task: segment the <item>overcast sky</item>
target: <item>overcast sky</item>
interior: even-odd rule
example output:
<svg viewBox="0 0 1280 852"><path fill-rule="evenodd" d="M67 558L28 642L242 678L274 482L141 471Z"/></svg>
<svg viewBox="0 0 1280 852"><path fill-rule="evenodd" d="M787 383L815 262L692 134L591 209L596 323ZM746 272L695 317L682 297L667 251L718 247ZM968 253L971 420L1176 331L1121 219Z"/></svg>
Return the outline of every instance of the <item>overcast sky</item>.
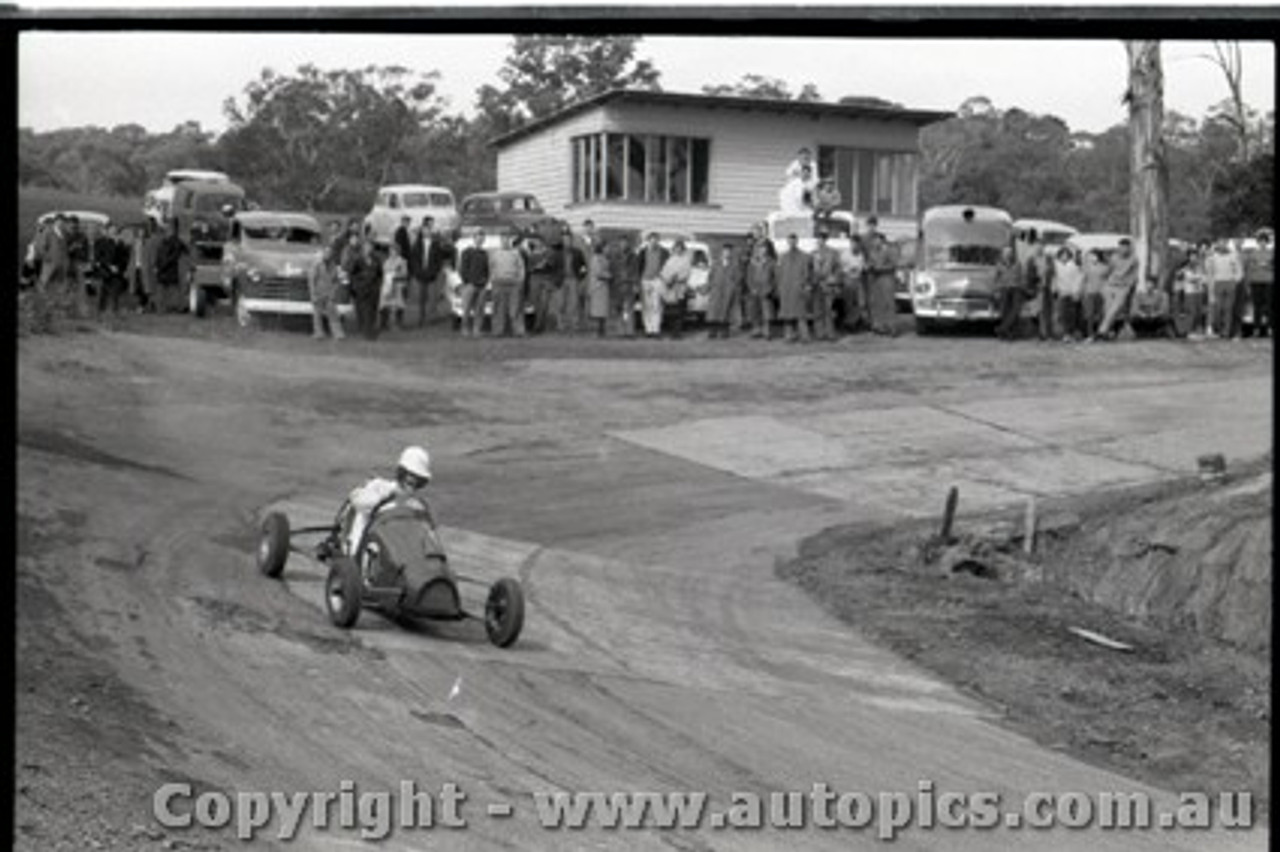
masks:
<svg viewBox="0 0 1280 852"><path fill-rule="evenodd" d="M510 37L350 34L148 33L25 33L19 37L19 126L43 130L68 126L136 123L159 133L191 119L214 131L224 130L223 99L236 94L266 66L285 73L308 61L324 69L361 67L371 64L401 64L418 71L439 70L439 88L453 110L470 112L477 87L493 82L510 45ZM1119 41L900 40L702 37L647 37L638 53L656 63L665 90L698 92L704 84L729 83L748 72L785 79L794 90L812 81L827 101L849 94L876 95L911 107L953 109L969 96L986 95L1000 108L1014 106L1063 118L1073 130L1099 131L1124 120L1125 54ZM1221 71L1199 56L1213 52L1209 42L1164 42L1165 107L1198 117L1229 94ZM1244 43L1245 99L1261 112L1274 109L1275 55L1271 42Z"/></svg>

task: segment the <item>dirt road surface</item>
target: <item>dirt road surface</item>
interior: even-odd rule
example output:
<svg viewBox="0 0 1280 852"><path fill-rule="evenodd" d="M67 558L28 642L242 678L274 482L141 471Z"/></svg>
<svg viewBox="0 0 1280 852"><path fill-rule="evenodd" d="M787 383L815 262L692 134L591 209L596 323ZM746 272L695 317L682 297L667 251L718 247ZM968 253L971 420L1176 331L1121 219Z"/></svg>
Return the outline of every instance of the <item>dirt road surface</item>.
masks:
<svg viewBox="0 0 1280 852"><path fill-rule="evenodd" d="M939 512L947 485L959 484L967 511L1171 476L1211 449L1241 460L1271 451L1272 350L1268 342L1217 345L1156 342L1091 347L1003 346L981 338L848 340L828 349L751 342L466 341L410 338L320 345L297 335L239 333L223 317L205 325L177 319L138 320L118 331L23 340L19 356L18 848L244 848L225 832L160 830L151 815L150 791L164 781L187 780L198 790L395 790L403 779L432 791L451 781L467 793L468 829L399 830L377 847L353 832L306 830L293 849L870 849L882 846L873 829L557 831L538 826L531 791L702 791L723 807L732 791L907 791L995 791L1014 804L1027 792L1157 791L1037 746L997 725L994 711L861 639L772 572L800 538L836 523L889 521ZM326 519L349 487L388 466L407 441L429 442L436 475L431 495L457 569L484 578L518 575L530 596L525 633L512 650L491 648L476 625L400 629L369 613L349 635L324 620L319 566L294 556L281 584L253 570L254 522L269 505L286 508L297 523ZM897 849L1262 849L1266 832L922 831L903 831ZM512 817L487 817L492 802L513 804Z"/></svg>

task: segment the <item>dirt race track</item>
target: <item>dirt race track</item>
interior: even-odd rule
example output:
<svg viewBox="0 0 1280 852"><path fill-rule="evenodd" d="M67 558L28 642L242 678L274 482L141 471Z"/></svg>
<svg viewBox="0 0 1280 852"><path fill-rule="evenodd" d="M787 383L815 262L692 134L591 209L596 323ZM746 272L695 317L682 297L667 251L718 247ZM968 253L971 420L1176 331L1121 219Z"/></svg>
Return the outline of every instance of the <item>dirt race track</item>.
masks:
<svg viewBox="0 0 1280 852"><path fill-rule="evenodd" d="M794 554L797 540L838 522L886 522L938 512L947 486L959 483L969 511L1185 473L1204 451L1250 460L1271 451L1271 342L1008 347L977 337L850 339L825 349L753 342L469 341L404 334L377 343L316 344L301 335L239 332L222 316L202 325L185 318L131 318L117 331L24 339L19 348L19 503L17 848L37 850L243 848L227 832L160 830L151 815L151 791L177 778L201 790L393 790L406 779L429 791L452 781L467 793L468 829L399 830L375 848L354 832L305 830L297 849L868 849L882 846L871 829L554 831L537 825L531 791L704 791L723 804L733 790L915 791L926 778L940 791L997 791L1013 802L1029 791L1144 790L1139 784L1044 749L997 726L992 710L866 642L773 573L774 560ZM476 625L400 629L368 613L348 635L324 618L317 566L295 556L280 584L254 571L255 520L267 505L284 505L299 522L326 518L349 487L388 466L405 442L429 441L437 480L430 491L456 566L479 576L518 575L530 599L525 632L512 650L493 649ZM908 830L896 849L1262 850L1267 831L1219 833ZM490 802L511 802L512 817L487 817Z"/></svg>

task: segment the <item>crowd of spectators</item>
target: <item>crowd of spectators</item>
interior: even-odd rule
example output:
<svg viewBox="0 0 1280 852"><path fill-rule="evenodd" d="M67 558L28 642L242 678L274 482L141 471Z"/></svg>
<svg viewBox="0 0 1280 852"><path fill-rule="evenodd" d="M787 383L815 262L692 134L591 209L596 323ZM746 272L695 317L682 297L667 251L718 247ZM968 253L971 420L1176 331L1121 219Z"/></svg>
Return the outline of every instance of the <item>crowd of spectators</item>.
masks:
<svg viewBox="0 0 1280 852"><path fill-rule="evenodd" d="M1176 262L1169 294L1157 286L1139 286L1139 264L1130 240L1122 239L1113 255L1100 250L1082 252L1066 244L1049 251L1032 234L1022 260L1013 246L1004 251L996 272L996 291L1001 313L996 335L1007 342L1019 338L1026 302L1034 302L1034 333L1037 339L1092 342L1117 339L1126 326L1145 316L1159 317L1163 328L1194 339L1241 339L1249 308L1253 335L1270 336L1274 253L1269 232L1263 230L1252 247L1240 250L1230 240L1206 241L1190 248Z"/></svg>
<svg viewBox="0 0 1280 852"><path fill-rule="evenodd" d="M894 334L896 257L873 220L866 232L855 237L852 251L840 252L828 245L828 235L820 228L814 252L804 251L792 233L779 251L759 222L742 241L725 242L711 249L704 275L695 275L694 254L683 238L664 242L655 231L638 240L626 233L601 234L589 219L579 232L566 226L556 233L472 232L462 239L437 231L429 217L416 227L405 221L386 250L377 246L356 222L332 225L324 258L311 277L315 336L344 335L335 305L346 291L354 304L358 331L369 339L393 327L402 328L411 290L417 293L419 327L445 312L455 312L456 332L465 337L588 333L602 336L683 338L696 301L712 340L750 331L753 337L829 341L841 330Z"/></svg>
<svg viewBox="0 0 1280 852"><path fill-rule="evenodd" d="M403 329L413 294L419 328L458 309L455 324L461 336L595 333L599 336L683 337L693 302L700 302L710 339L740 334L798 342L834 340L841 331L895 335L897 256L872 217L847 252L831 248L822 220L825 202L812 206L823 190L803 152L787 169L787 194L816 218L817 245L810 253L793 233L777 248L760 222L743 239L714 246L705 276L694 276L694 256L683 239L664 244L655 232L638 241L624 232L603 236L589 219L580 231L487 234L478 230L463 240L437 230L429 217L416 226L405 218L387 248L376 245L358 221L331 223L323 260L309 273L314 336L344 337L339 304L353 302L357 331L369 340L392 328ZM1177 262L1170 289L1139 286L1139 263L1127 238L1110 256L1102 251L1081 252L1069 245L1047 248L1032 235L1026 245L1005 249L996 270L997 337L1008 342L1024 335L1026 306L1034 305L1033 336L1041 340L1092 341L1115 339L1150 300L1189 338L1240 339L1249 318L1254 335L1270 336L1273 262L1270 231L1263 231L1245 251L1226 239L1192 246ZM74 217L60 214L41 225L25 262L39 301L77 317L120 313L124 296L131 295L139 310L172 313L188 307L181 271L190 251L174 225L163 232L151 222L125 233L111 224L91 236ZM89 304L87 278L96 284L96 304Z"/></svg>

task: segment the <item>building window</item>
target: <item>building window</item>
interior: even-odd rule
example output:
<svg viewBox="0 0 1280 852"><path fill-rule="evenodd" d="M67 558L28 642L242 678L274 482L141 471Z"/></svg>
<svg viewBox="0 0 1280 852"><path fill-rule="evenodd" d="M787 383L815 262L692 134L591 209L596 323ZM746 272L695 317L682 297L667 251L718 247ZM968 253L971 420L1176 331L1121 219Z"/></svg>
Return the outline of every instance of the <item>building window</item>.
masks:
<svg viewBox="0 0 1280 852"><path fill-rule="evenodd" d="M650 134L599 133L572 138L572 195L574 202L609 200L615 199L677 205L706 204L709 200L710 144L708 139Z"/></svg>
<svg viewBox="0 0 1280 852"><path fill-rule="evenodd" d="M823 146L819 148L818 163L821 177L834 177L838 189L847 208L860 215L875 214L915 218L917 214L918 180L918 155L912 152L881 151Z"/></svg>

